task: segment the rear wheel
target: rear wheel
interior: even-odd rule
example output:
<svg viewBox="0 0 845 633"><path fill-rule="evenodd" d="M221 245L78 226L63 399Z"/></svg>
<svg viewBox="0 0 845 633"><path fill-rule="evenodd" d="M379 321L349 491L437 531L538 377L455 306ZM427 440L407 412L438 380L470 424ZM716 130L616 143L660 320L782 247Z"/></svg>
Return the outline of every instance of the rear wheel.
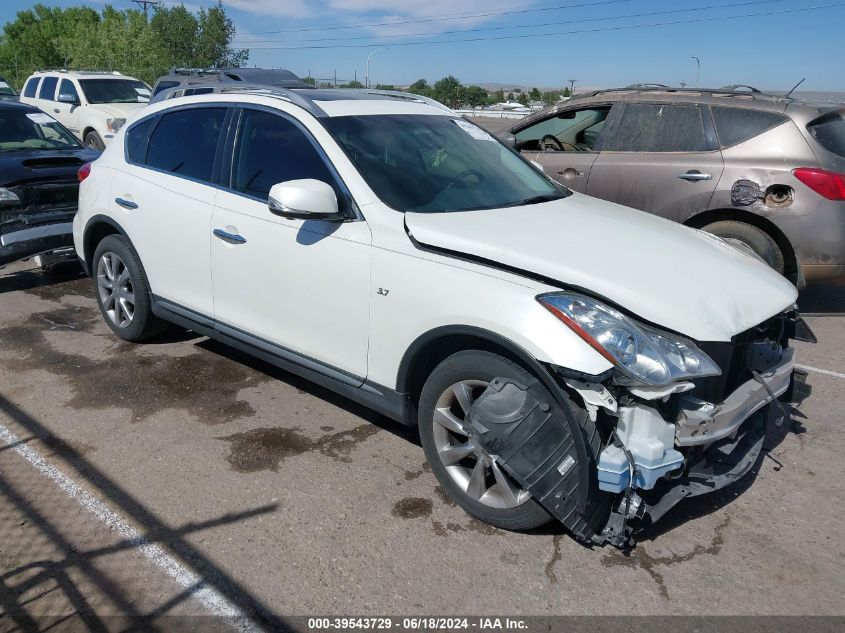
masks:
<svg viewBox="0 0 845 633"><path fill-rule="evenodd" d="M748 223L732 220L712 222L701 229L713 234L727 241L737 241L749 248L759 257L772 268L781 274L785 273L785 260L783 252L772 237L764 231Z"/></svg>
<svg viewBox="0 0 845 633"><path fill-rule="evenodd" d="M108 235L97 246L93 260L93 273L96 296L99 308L106 322L113 332L127 341L138 342L160 335L167 327L167 323L157 318L152 312L152 303L149 285L142 265L136 251L125 237L118 235Z"/></svg>

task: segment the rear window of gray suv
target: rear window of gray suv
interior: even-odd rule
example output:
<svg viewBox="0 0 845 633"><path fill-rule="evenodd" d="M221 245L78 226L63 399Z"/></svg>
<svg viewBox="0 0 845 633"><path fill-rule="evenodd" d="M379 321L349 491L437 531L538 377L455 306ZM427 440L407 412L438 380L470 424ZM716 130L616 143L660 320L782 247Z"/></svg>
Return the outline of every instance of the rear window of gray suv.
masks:
<svg viewBox="0 0 845 633"><path fill-rule="evenodd" d="M711 108L721 147L728 147L738 144L754 137L787 121L787 117L779 113L760 110L753 110L742 108L714 106Z"/></svg>
<svg viewBox="0 0 845 633"><path fill-rule="evenodd" d="M808 125L808 130L815 140L823 147L829 151L840 156L845 157L845 119L841 113L835 112L815 120Z"/></svg>

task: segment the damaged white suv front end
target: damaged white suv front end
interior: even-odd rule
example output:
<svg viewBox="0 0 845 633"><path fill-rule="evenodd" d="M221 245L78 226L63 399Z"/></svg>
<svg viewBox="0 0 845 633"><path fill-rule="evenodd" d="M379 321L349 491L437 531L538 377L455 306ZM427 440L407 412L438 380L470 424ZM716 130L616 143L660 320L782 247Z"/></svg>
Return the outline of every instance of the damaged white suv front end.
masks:
<svg viewBox="0 0 845 633"><path fill-rule="evenodd" d="M813 339L811 333L795 310L782 313L724 343L704 346L713 356L688 339L641 324L601 302L580 294L563 292L538 297L539 302L613 364L614 369L600 379L584 380L560 370L562 382L581 397L592 420L610 429L611 438L598 457L596 468L598 490L616 495L606 526L591 539L624 546L638 527L655 522L682 499L719 490L748 473L760 454L769 418L780 426L789 415L777 399L789 394L794 372L794 350L787 346L791 338Z"/></svg>

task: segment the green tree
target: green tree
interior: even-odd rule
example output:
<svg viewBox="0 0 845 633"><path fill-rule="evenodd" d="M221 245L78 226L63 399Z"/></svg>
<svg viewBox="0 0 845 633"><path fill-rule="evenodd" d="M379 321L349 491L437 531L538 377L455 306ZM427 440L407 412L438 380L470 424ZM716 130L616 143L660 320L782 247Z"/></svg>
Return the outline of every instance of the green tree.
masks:
<svg viewBox="0 0 845 633"><path fill-rule="evenodd" d="M532 101L538 101L542 100L542 95L538 88L535 87L530 90L529 96Z"/></svg>
<svg viewBox="0 0 845 633"><path fill-rule="evenodd" d="M541 99L547 106L553 104L560 100L561 95L559 91L543 91Z"/></svg>
<svg viewBox="0 0 845 633"><path fill-rule="evenodd" d="M489 96L486 90L476 85L467 86L465 93L465 103L472 107L477 107L486 105L488 101Z"/></svg>
<svg viewBox="0 0 845 633"><path fill-rule="evenodd" d="M375 89L382 90L386 90L395 91L396 89L395 85L389 84L376 84Z"/></svg>
<svg viewBox="0 0 845 633"><path fill-rule="evenodd" d="M496 101L496 103L501 103L505 101L506 97L505 92L501 89L500 89L495 92L494 96Z"/></svg>
<svg viewBox="0 0 845 633"><path fill-rule="evenodd" d="M571 96L571 92L570 89L571 88L565 87L562 92L562 96L565 97L569 97Z"/></svg>
<svg viewBox="0 0 845 633"><path fill-rule="evenodd" d="M434 85L432 92L433 98L449 107L456 108L462 105L464 94L463 87L458 79L451 75L449 75L437 81Z"/></svg>
<svg viewBox="0 0 845 633"><path fill-rule="evenodd" d="M357 80L353 80L345 84L338 85L339 88L350 89L360 89L365 87L363 83Z"/></svg>
<svg viewBox="0 0 845 633"><path fill-rule="evenodd" d="M408 89L408 92L419 95L424 96L429 96L431 93L431 88L425 79L419 79L411 84Z"/></svg>
<svg viewBox="0 0 845 633"><path fill-rule="evenodd" d="M317 85L317 80L312 77L305 77L302 81L310 85L315 86Z"/></svg>
<svg viewBox="0 0 845 633"><path fill-rule="evenodd" d="M527 93L521 92L518 96L517 101L524 106L527 106L529 103L529 98Z"/></svg>
<svg viewBox="0 0 845 633"><path fill-rule="evenodd" d="M507 97L507 101L510 102L514 101L515 99L515 97L514 92L508 92Z"/></svg>
<svg viewBox="0 0 845 633"><path fill-rule="evenodd" d="M234 49L229 45L235 34L235 28L231 19L226 15L222 0L218 0L218 4L208 9L200 8L197 20L199 29L197 34L196 51L196 58L199 66L230 67L240 67L247 61L249 53L247 49Z"/></svg>
<svg viewBox="0 0 845 633"><path fill-rule="evenodd" d="M196 57L195 47L199 30L198 19L181 4L172 8L156 8L149 26L158 43L160 59L159 64L165 64L170 63L175 66L190 67L194 66Z"/></svg>

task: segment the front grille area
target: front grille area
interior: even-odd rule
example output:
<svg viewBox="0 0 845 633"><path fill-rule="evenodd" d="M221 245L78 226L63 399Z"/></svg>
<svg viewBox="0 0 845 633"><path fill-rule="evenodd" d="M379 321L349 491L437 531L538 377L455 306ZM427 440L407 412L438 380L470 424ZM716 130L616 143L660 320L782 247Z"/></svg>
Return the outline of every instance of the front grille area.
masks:
<svg viewBox="0 0 845 633"><path fill-rule="evenodd" d="M695 387L690 393L693 397L716 404L721 402L741 385L754 377L751 373L751 343L769 340L774 341L786 348L794 332L794 324L786 314L781 314L735 336L730 343L718 342L702 342L697 345L715 361L722 371L720 376L698 379L694 381Z"/></svg>

